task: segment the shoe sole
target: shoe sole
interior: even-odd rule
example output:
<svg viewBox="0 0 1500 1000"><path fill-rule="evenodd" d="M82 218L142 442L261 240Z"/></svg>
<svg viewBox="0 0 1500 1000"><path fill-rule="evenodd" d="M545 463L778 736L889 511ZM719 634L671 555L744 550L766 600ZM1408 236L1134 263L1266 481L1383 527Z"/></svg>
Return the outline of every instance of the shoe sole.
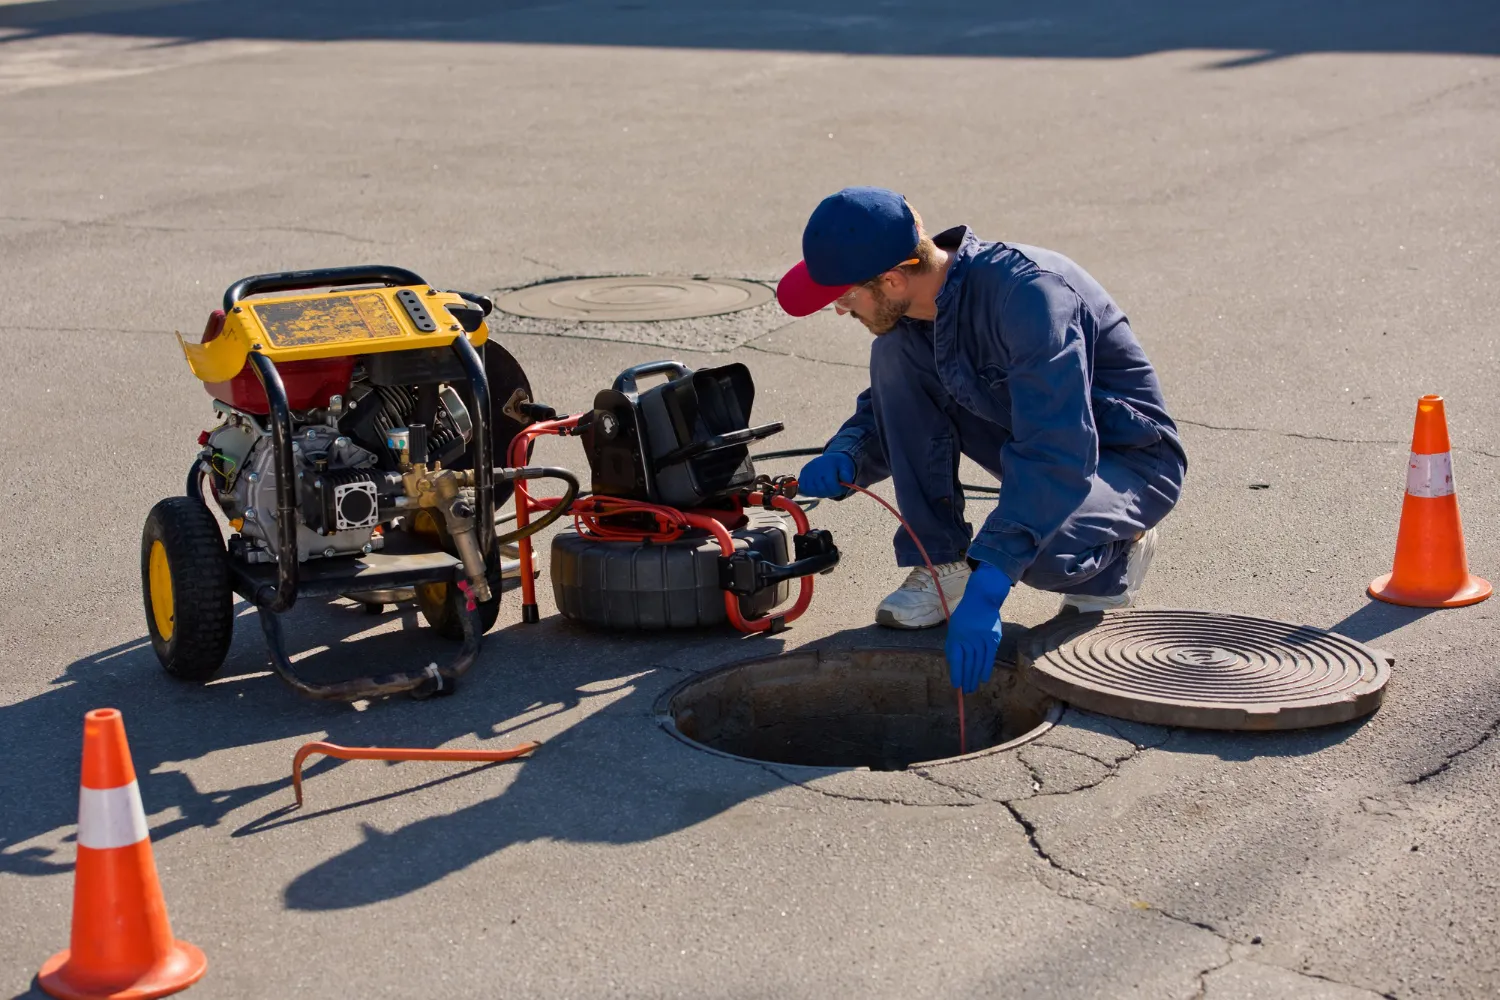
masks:
<svg viewBox="0 0 1500 1000"><path fill-rule="evenodd" d="M945 619L940 617L935 621L924 624L911 624L900 621L890 612L883 610L877 610L875 620L878 625L894 629L915 631L929 629L944 624Z"/></svg>

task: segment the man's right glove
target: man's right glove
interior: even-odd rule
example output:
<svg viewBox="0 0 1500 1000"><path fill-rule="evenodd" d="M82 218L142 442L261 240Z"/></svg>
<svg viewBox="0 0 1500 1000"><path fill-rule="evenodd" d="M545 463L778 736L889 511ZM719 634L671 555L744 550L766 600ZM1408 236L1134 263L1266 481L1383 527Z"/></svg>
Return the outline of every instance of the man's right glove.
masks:
<svg viewBox="0 0 1500 1000"><path fill-rule="evenodd" d="M833 451L823 453L806 464L798 475L798 493L805 496L828 498L842 497L847 491L841 484L854 482L855 466L852 457L842 452Z"/></svg>

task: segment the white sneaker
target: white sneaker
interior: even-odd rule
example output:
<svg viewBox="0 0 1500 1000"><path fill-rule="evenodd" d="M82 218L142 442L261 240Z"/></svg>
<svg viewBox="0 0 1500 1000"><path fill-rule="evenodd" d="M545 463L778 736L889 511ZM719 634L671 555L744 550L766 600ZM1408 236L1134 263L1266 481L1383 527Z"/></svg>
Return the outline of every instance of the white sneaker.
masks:
<svg viewBox="0 0 1500 1000"><path fill-rule="evenodd" d="M931 574L924 565L913 568L902 585L882 602L876 612L876 624L899 629L921 629L937 626L945 622L944 608ZM971 571L965 560L935 566L950 611L956 607L965 590Z"/></svg>
<svg viewBox="0 0 1500 1000"><path fill-rule="evenodd" d="M1101 597L1082 595L1064 595L1059 608L1059 612L1071 609L1083 613L1132 607L1154 556L1157 542L1157 530L1154 526L1137 538L1129 551L1126 570L1126 591L1120 595Z"/></svg>

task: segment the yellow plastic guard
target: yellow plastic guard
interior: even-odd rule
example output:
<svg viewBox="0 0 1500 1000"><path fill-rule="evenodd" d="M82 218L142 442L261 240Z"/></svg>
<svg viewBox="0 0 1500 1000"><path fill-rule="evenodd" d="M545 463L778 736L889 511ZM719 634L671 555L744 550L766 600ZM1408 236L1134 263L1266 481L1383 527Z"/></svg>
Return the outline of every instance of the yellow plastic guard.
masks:
<svg viewBox="0 0 1500 1000"><path fill-rule="evenodd" d="M193 374L207 384L228 381L242 370L251 351L258 351L277 363L353 355L449 346L463 328L445 307L466 304L460 296L446 292L430 293L425 285L260 298L243 302L226 315L222 333L206 344L190 343L178 334L179 342ZM423 330L397 295L405 290L408 303L414 295L435 329ZM484 343L489 333L484 323L468 337L476 347Z"/></svg>

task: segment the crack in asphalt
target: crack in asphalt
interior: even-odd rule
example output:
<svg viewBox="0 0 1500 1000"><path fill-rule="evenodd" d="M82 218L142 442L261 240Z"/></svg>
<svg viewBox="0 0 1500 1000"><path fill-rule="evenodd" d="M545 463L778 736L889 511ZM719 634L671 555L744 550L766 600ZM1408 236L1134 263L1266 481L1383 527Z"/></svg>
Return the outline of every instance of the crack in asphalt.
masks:
<svg viewBox="0 0 1500 1000"><path fill-rule="evenodd" d="M1357 984L1346 982L1305 970L1288 968L1253 958L1243 958L1247 962L1294 973L1299 976L1329 983L1335 985L1367 992L1373 997L1379 997L1383 1000L1398 1000L1395 993L1383 992Z"/></svg>
<svg viewBox="0 0 1500 1000"><path fill-rule="evenodd" d="M1500 719L1496 719L1473 743L1468 746L1448 753L1439 765L1414 778L1407 779L1406 784L1412 785L1422 784L1441 775L1450 769L1458 759L1476 750L1495 737L1500 730Z"/></svg>
<svg viewBox="0 0 1500 1000"><path fill-rule="evenodd" d="M1389 446L1408 445L1410 441L1381 439L1344 438L1280 430L1273 428L1221 425L1178 417L1173 417L1177 424L1224 432L1269 434L1288 438L1323 442ZM1482 450L1453 447L1452 452L1476 455L1491 458L1500 458L1500 453L1494 453Z"/></svg>
<svg viewBox="0 0 1500 1000"><path fill-rule="evenodd" d="M1197 988L1190 1000L1204 1000L1207 996L1208 984L1207 980L1210 975L1232 964L1235 960L1232 947L1225 941L1225 957L1224 961L1206 968L1197 973Z"/></svg>
<svg viewBox="0 0 1500 1000"><path fill-rule="evenodd" d="M904 799L879 796L854 795L816 787L782 773L775 769L773 765L757 761L756 765L789 785L830 798L847 801L867 802L916 808L970 808L979 802L943 803L928 803L908 801ZM951 789L964 794L973 795L962 789Z"/></svg>
<svg viewBox="0 0 1500 1000"><path fill-rule="evenodd" d="M66 333L93 334L100 333L110 333L155 336L174 336L174 330L153 330L116 327L69 327L13 324L0 324L0 330L25 332Z"/></svg>
<svg viewBox="0 0 1500 1000"><path fill-rule="evenodd" d="M953 791L974 801L953 803L920 803L896 797L854 795L820 788L788 776L766 762L755 762L757 766L787 785L836 800L925 808L969 808L982 805L1001 805L1022 832L1032 853L1051 870L1076 881L1113 901L1111 906L1083 893L1073 893L1033 872L1033 879L1050 893L1112 914L1125 909L1148 912L1181 925L1210 934L1226 947L1225 960L1196 972L1197 989L1192 1000L1206 1000L1209 976L1239 960L1348 988L1363 990L1384 1000L1398 1000L1394 995L1306 970L1291 968L1235 952L1236 947L1248 947L1212 924L1174 912L1153 903L1131 900L1121 888L1090 876L1059 861L1040 844L1037 825L1023 815L1015 803L1050 795L1068 795L1094 788L1116 774L1119 768L1145 751L1160 748L1178 734L1178 729L1169 729L1158 743L1138 743L1101 719L1101 724L1133 748L1131 753L1112 764L1084 752L1045 744L1039 745L1072 753L1100 764L1109 771L1099 781L1065 791L1041 793L1001 800L943 781L926 770L913 768L906 772L946 790ZM1041 776L1023 760L1035 781L1041 782ZM1500 728L1498 721L1481 743Z"/></svg>
<svg viewBox="0 0 1500 1000"><path fill-rule="evenodd" d="M63 227L96 228L188 234L245 233L267 233L278 232L336 236L352 242L371 245L379 245L381 241L339 231L308 227L286 226L266 226L244 227L224 226L209 228L178 227L100 220L76 220L45 217L0 216L0 220L9 221L53 224Z"/></svg>

